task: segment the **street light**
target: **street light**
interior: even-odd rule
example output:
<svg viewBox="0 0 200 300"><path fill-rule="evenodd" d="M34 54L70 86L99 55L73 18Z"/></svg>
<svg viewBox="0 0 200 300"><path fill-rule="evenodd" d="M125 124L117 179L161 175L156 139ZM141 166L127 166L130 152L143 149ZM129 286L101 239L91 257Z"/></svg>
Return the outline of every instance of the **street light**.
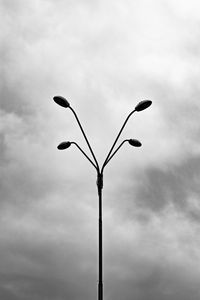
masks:
<svg viewBox="0 0 200 300"><path fill-rule="evenodd" d="M60 150L64 150L70 147L71 146L71 142L67 141L68 142L62 142L56 147Z"/></svg>
<svg viewBox="0 0 200 300"><path fill-rule="evenodd" d="M56 103L61 106L66 108L70 107L70 104L69 103L64 97L60 96L54 96L53 98Z"/></svg>
<svg viewBox="0 0 200 300"><path fill-rule="evenodd" d="M141 147L142 145L140 141L136 139L127 139L121 142L121 143L114 151L114 148L128 120L133 113L137 111L138 112L143 110L149 107L153 102L149 100L144 100L138 103L133 111L128 115L121 128L107 156L101 168L100 168L97 160L90 144L85 133L76 113L65 98L61 96L55 96L53 99L57 104L65 108L69 108L74 115L78 124L87 144L91 154L93 158L90 158L80 146L75 142L65 141L60 143L57 147L60 150L64 150L68 148L73 144L79 149L86 158L93 166L96 170L97 174L97 187L99 203L99 218L98 222L99 228L99 265L98 296L98 300L103 300L103 239L102 226L103 228L102 207L102 200L103 178L103 173L105 167L126 141L132 146L137 147Z"/></svg>
<svg viewBox="0 0 200 300"><path fill-rule="evenodd" d="M129 139L128 141L130 145L134 146L135 147L141 147L142 146L141 142L136 139Z"/></svg>
<svg viewBox="0 0 200 300"><path fill-rule="evenodd" d="M141 111L149 107L152 103L152 101L150 100L144 100L140 102L136 105L135 110L137 111Z"/></svg>

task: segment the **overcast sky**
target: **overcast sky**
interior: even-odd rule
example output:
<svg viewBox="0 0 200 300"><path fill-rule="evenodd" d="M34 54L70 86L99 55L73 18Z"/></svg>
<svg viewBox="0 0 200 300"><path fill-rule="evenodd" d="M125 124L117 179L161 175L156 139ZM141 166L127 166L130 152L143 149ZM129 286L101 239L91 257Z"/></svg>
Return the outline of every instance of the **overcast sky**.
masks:
<svg viewBox="0 0 200 300"><path fill-rule="evenodd" d="M133 148L126 143L105 169L103 194L104 228L104 300L200 300L200 204L199 200L200 188L200 117L200 5L198 0L183 1L179 0L55 0L0 0L0 208L0 298L4 300L95 300L97 293L98 207L95 170L74 145L66 151L59 151L55 148L63 140L75 141L89 154L87 147L71 111L58 106L51 100L55 94L66 97L79 116L99 162L103 162L125 118L140 100L151 99L153 103L147 110L134 114L129 121L119 142L126 138L136 138L142 142L142 148Z"/></svg>

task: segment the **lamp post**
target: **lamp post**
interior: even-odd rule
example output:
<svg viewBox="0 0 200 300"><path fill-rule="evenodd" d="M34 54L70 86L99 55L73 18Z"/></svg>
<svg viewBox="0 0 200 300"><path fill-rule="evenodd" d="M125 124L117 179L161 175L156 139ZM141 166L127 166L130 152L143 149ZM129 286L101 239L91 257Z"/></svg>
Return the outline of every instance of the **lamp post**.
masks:
<svg viewBox="0 0 200 300"><path fill-rule="evenodd" d="M70 147L72 144L76 146L93 166L96 170L97 174L97 182L96 180L98 194L99 206L99 218L98 222L99 234L99 267L98 272L99 270L98 279L98 300L103 300L103 230L102 232L103 226L102 199L103 179L103 173L105 167L122 146L126 141L132 146L137 147L141 147L141 142L136 139L125 139L114 151L114 148L128 120L133 113L141 111L149 107L153 102L149 100L144 100L138 103L133 111L128 115L121 128L107 156L101 168L100 168L97 160L90 144L81 124L76 113L69 103L64 97L60 96L55 96L53 99L57 104L65 108L69 108L71 110L75 117L82 133L87 144L92 157L91 159L80 146L75 142L66 141L59 144L57 147L60 150L64 150Z"/></svg>

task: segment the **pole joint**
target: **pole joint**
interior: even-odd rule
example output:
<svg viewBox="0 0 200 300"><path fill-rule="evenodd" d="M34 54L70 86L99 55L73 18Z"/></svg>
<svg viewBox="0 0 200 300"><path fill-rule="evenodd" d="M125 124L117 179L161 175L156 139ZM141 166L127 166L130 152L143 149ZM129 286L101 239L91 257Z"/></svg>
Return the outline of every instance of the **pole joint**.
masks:
<svg viewBox="0 0 200 300"><path fill-rule="evenodd" d="M98 189L98 190L102 190L103 188L103 174L99 172L98 171L97 177L97 181L96 182Z"/></svg>

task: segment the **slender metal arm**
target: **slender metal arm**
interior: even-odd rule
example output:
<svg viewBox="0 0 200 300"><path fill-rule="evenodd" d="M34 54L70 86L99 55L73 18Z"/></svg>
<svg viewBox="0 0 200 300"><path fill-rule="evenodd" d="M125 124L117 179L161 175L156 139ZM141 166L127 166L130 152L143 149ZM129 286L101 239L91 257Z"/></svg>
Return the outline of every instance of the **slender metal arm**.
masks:
<svg viewBox="0 0 200 300"><path fill-rule="evenodd" d="M73 113L76 119L79 126L84 137L86 142L93 157L96 164L96 167L95 165L96 169L98 169L99 171L99 166L96 158L90 144L88 140L81 124L76 113L72 107L70 106L69 105L69 110L70 108ZM90 162L92 161L89 158ZM89 157L87 156L86 156L87 158ZM95 164L93 163L92 163L93 165ZM86 155L85 153L84 155Z"/></svg>
<svg viewBox="0 0 200 300"><path fill-rule="evenodd" d="M111 156L110 154L110 156L104 164L101 171L103 174L103 171L105 167L108 163L118 151L122 146L124 143L128 141L127 139L123 141L112 154Z"/></svg>
<svg viewBox="0 0 200 300"><path fill-rule="evenodd" d="M127 122L130 117L136 110L134 109L128 116L125 121L120 130L111 148L103 164L101 171L102 172L105 166L109 160L111 154L113 149L117 142Z"/></svg>
<svg viewBox="0 0 200 300"><path fill-rule="evenodd" d="M72 142L70 143L76 145L76 146L88 160L95 168L97 171L98 173L98 168L97 167L94 163L82 149L76 142Z"/></svg>

